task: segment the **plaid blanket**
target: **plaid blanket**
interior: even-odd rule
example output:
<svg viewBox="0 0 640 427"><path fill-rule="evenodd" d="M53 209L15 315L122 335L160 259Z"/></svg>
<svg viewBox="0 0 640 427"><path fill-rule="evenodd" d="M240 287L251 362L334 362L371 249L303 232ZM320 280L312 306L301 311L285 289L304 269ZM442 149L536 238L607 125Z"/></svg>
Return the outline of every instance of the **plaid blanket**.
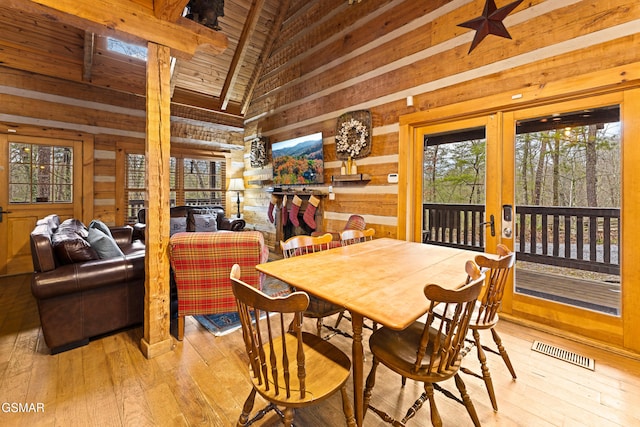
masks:
<svg viewBox="0 0 640 427"><path fill-rule="evenodd" d="M267 261L269 252L265 245L262 233L258 231L226 232L190 232L176 233L171 237L169 247L169 257L177 288L178 304L178 316L185 316L199 314L212 314L236 311L236 305L229 278L231 267L235 264L240 264L242 281L261 289L261 274L255 269L256 265Z"/></svg>

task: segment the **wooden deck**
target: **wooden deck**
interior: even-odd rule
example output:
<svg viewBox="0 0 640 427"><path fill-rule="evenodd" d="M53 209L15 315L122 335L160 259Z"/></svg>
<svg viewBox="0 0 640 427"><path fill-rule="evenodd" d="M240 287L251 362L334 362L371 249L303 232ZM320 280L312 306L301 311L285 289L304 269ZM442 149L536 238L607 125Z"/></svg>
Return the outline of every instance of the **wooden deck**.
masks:
<svg viewBox="0 0 640 427"><path fill-rule="evenodd" d="M533 271L516 267L516 292L536 297L543 298L608 314L620 315L620 284L565 276L550 273Z"/></svg>

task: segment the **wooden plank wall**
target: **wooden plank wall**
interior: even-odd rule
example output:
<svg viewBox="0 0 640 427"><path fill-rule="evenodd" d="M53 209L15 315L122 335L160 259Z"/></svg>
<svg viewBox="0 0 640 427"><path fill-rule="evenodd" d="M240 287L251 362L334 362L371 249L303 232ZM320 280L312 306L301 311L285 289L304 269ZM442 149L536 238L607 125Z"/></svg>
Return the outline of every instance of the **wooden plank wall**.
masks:
<svg viewBox="0 0 640 427"><path fill-rule="evenodd" d="M117 179L116 169L119 165L116 160L116 150L119 145L126 145L144 153L145 130L145 113L144 98L99 88L87 84L66 82L50 77L39 76L5 67L0 67L1 82L0 87L0 122L10 123L20 132L24 130L31 135L46 136L48 129L66 130L70 135L79 133L92 135L94 142L94 181L82 185L92 185L94 198L93 215L111 225L123 223L123 215L118 215L118 209L124 202L116 199L116 187L124 187L123 174ZM172 147L180 148L183 153L190 149L200 154L209 152L213 156L219 157L222 152L236 168L227 168L229 177L239 174L237 164L242 162L243 135L242 130L231 126L219 126L206 121L203 114L183 106L177 106L172 112ZM231 200L227 200L227 206L231 206Z"/></svg>
<svg viewBox="0 0 640 427"><path fill-rule="evenodd" d="M126 146L144 154L145 128L145 62L106 52L104 39L98 38L93 46L93 60L89 70L84 63L85 32L57 22L43 20L24 12L0 7L0 107L0 121L10 124L19 131L38 136L46 136L48 128L66 131L70 137L79 133L93 138L95 167L93 182L82 183L93 196L93 216L111 224L122 224L125 214L117 210L125 205L123 195L117 196L116 188L124 188L124 173L115 173L118 166L116 151L118 146ZM233 167L227 167L228 177L241 175L237 164L242 165L243 134L241 120L174 103L171 115L172 147L180 148L182 153L188 153L190 148L201 155L208 152L219 157L222 152ZM98 84L111 89L98 88ZM231 207L231 199L226 204Z"/></svg>
<svg viewBox="0 0 640 427"><path fill-rule="evenodd" d="M325 185L318 187L326 192L332 175L339 173L340 164L335 155L335 130L337 118L346 111L370 109L373 119L372 155L358 161L358 172L371 174L372 180L365 185L334 186L336 198L325 206L325 229L341 229L350 213L362 213L380 236L396 236L398 187L386 181L387 173L398 172L398 122L401 115L498 94L517 92L533 85L541 86L563 79L577 78L590 72L640 61L640 3L634 0L536 0L522 3L504 22L513 40L488 35L469 55L469 48L474 32L456 25L481 15L486 0L464 0L417 2L413 0L367 0L351 5L346 0L292 1L278 41L266 64L245 120L245 146L248 153L251 140L258 135L270 137L270 143L322 130L325 140ZM271 185L271 165L253 170L245 153L245 177L254 184L245 193L245 214L256 227L273 237L274 227L267 219L268 196L265 189ZM406 96L413 96L413 106L407 106ZM497 7L504 6L509 1L497 1Z"/></svg>

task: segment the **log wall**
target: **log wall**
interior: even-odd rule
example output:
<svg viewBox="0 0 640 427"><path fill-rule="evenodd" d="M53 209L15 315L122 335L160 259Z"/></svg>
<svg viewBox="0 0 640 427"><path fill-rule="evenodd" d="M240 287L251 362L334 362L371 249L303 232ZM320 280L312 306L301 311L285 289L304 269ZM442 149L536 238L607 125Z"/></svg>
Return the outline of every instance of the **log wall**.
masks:
<svg viewBox="0 0 640 427"><path fill-rule="evenodd" d="M465 0L417 2L413 0L367 0L351 5L345 0L292 1L279 38L256 87L254 97L245 119L245 152L249 150L251 138L266 136L273 142L321 131L325 140L325 184L317 188L326 192L332 175L339 174L340 163L335 154L336 119L345 112L366 109L372 112L372 154L358 161L358 172L370 174L372 178L369 183L334 186L335 200L326 200L324 222L325 230L341 229L351 213L363 214L378 236L397 237L398 185L387 183L387 174L398 171L398 144L399 116L499 94L517 93L530 87L541 87L560 80L579 79L589 73L640 61L640 3L632 0L536 0L522 3L503 21L513 40L489 35L469 54L468 49L475 32L457 25L482 14L485 0ZM245 177L253 183L245 193L245 217L258 228L273 236L274 226L267 221L268 193L264 190L271 185L271 164L259 169L250 167L249 155L245 154ZM413 106L407 106L407 96L413 96ZM501 7L509 2L498 1L496 6Z"/></svg>
<svg viewBox="0 0 640 427"><path fill-rule="evenodd" d="M124 157L117 154L122 147L144 153L146 125L145 98L146 62L107 51L105 39L57 21L44 19L28 12L0 7L0 121L19 132L43 137L52 132L62 132L70 137L81 134L93 141L95 169L93 182L83 182L83 194L93 194L93 199L85 197L83 210L110 224L123 224L124 212L119 211L124 205L124 172L118 166ZM243 126L240 118L211 112L202 108L193 108L184 104L184 94L171 106L171 146L187 156L192 151L200 155L225 156L227 160L227 177L241 176L243 141ZM227 200L227 206L231 206L231 200Z"/></svg>
<svg viewBox="0 0 640 427"><path fill-rule="evenodd" d="M45 137L51 130L64 131L71 137L76 134L91 135L94 143L94 181L81 183L85 187L92 187L93 205L84 209L93 210L93 216L111 225L120 225L124 223L124 195L117 197L117 188L124 188L124 173L118 174L117 150L124 146L144 154L145 134L145 98L111 90L97 88L89 84L75 83L16 70L0 66L0 121L12 128L29 135ZM172 110L171 122L172 148L187 154L191 151L200 155L223 156L227 158L227 177L241 176L243 152L243 130L235 126L221 125L209 122L201 111L182 106L175 106ZM229 198L226 206L235 206Z"/></svg>

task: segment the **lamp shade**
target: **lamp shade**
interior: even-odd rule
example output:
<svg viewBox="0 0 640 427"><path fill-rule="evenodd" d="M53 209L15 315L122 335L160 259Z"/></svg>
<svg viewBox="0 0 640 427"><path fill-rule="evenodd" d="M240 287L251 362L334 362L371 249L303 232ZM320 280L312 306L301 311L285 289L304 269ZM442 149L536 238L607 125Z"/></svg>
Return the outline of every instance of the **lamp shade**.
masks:
<svg viewBox="0 0 640 427"><path fill-rule="evenodd" d="M228 191L244 191L245 189L244 184L244 180L241 178L232 178L229 184Z"/></svg>

